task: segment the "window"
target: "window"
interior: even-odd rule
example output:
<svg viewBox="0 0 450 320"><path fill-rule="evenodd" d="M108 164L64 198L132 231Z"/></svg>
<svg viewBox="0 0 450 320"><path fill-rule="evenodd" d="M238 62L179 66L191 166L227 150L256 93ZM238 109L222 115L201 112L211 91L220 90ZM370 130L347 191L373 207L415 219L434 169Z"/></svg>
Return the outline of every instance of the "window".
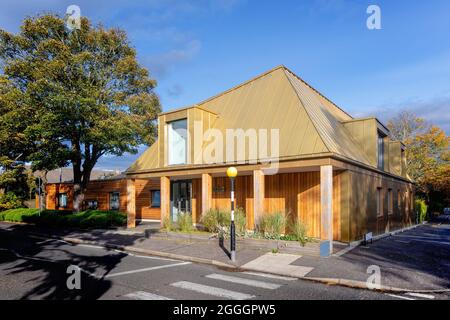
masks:
<svg viewBox="0 0 450 320"><path fill-rule="evenodd" d="M86 209L90 209L94 210L98 208L98 201L96 200L86 200Z"/></svg>
<svg viewBox="0 0 450 320"><path fill-rule="evenodd" d="M393 202L392 189L388 189L388 195L387 193L388 203L388 214L393 214Z"/></svg>
<svg viewBox="0 0 450 320"><path fill-rule="evenodd" d="M384 138L385 136L380 132L378 132L378 138L377 145L378 143L377 152L377 168L383 170L384 168Z"/></svg>
<svg viewBox="0 0 450 320"><path fill-rule="evenodd" d="M151 207L155 208L159 208L160 206L160 190L151 190Z"/></svg>
<svg viewBox="0 0 450 320"><path fill-rule="evenodd" d="M120 194L117 192L111 192L110 195L109 202L109 206L110 210L119 210L120 206Z"/></svg>
<svg viewBox="0 0 450 320"><path fill-rule="evenodd" d="M377 215L378 217L383 215L382 209L383 211L382 204L382 196L381 191L382 193L382 188L377 188L377 200L376 198L377 204Z"/></svg>
<svg viewBox="0 0 450 320"><path fill-rule="evenodd" d="M175 165L186 164L187 160L187 119L183 119L168 123L168 165Z"/></svg>
<svg viewBox="0 0 450 320"><path fill-rule="evenodd" d="M65 208L67 208L68 204L68 197L67 193L62 193L58 194L58 207Z"/></svg>
<svg viewBox="0 0 450 320"><path fill-rule="evenodd" d="M398 189L397 194L397 207L399 212L401 212L401 191L402 190Z"/></svg>

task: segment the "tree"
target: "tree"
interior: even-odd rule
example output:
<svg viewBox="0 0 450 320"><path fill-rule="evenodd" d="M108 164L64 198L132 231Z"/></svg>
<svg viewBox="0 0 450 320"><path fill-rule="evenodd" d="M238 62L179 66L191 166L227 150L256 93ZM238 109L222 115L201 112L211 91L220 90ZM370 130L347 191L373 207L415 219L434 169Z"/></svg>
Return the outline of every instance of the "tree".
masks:
<svg viewBox="0 0 450 320"><path fill-rule="evenodd" d="M416 183L419 191L425 195L429 203L433 206L430 196L435 195L440 201L444 200L448 203L450 192L450 154L449 150L450 142L450 137L441 129L435 125L427 124L424 119L416 117L413 113L404 111L387 123L391 133L391 138L401 141L405 144L407 163L407 173Z"/></svg>
<svg viewBox="0 0 450 320"><path fill-rule="evenodd" d="M74 175L74 207L78 212L93 168L101 156L107 154L120 156L126 152L136 153L139 145L153 143L156 135L156 118L161 109L158 98L154 91L157 82L149 77L149 72L138 63L135 50L131 46L124 31L117 29L107 29L102 26L92 26L87 18L82 18L80 28L70 31L62 18L55 15L46 14L25 19L18 34L12 34L0 29L0 57L3 67L3 76L0 82L0 101L4 100L6 112L1 110L0 117L16 131L22 142L12 145L3 144L8 148L21 150L31 146L25 157L33 162L34 167L42 170L51 169L60 164L68 163L72 164Z"/></svg>

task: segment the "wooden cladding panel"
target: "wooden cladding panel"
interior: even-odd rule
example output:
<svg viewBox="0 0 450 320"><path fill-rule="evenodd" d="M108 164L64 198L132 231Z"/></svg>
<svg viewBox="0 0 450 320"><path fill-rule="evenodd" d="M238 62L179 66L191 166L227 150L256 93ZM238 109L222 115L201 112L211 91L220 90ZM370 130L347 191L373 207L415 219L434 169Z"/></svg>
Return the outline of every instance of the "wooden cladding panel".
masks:
<svg viewBox="0 0 450 320"><path fill-rule="evenodd" d="M90 182L85 193L85 201L93 200L97 201L99 210L110 210L110 193L115 192L119 192L119 211L123 212L127 212L127 180L124 179L120 180L98 180ZM153 180L135 179L136 197L136 219L151 219L160 220L160 208L151 208L151 190L160 190L160 181L156 179ZM47 209L64 209L62 208L57 208L57 193L68 193L68 211L73 209L73 184L47 184Z"/></svg>
<svg viewBox="0 0 450 320"><path fill-rule="evenodd" d="M235 183L235 202L236 208L242 208L246 213L248 229L254 224L253 218L253 176L237 176ZM231 210L231 183L229 177L213 177L212 208L226 210Z"/></svg>
<svg viewBox="0 0 450 320"><path fill-rule="evenodd" d="M308 236L320 238L321 234L321 213L320 190L320 172L303 172L299 173L288 173L269 176L265 177L265 213L283 212L288 215L288 220L291 221L296 217L308 226ZM341 231L340 202L340 184L339 175L336 171L333 175L333 239L340 240Z"/></svg>
<svg viewBox="0 0 450 320"><path fill-rule="evenodd" d="M46 208L50 210L73 210L73 184L46 184ZM58 207L58 201L57 197L59 193L67 193L68 197L67 208L62 208Z"/></svg>
<svg viewBox="0 0 450 320"><path fill-rule="evenodd" d="M84 197L85 201L93 200L97 201L99 210L110 210L110 193L115 192L119 192L119 211L123 212L127 212L127 180L96 180L89 183Z"/></svg>
<svg viewBox="0 0 450 320"><path fill-rule="evenodd" d="M361 240L365 233L372 232L377 235L407 227L414 223L414 217L412 207L413 189L412 184L388 178L373 174L351 171L350 173L350 241ZM393 204L393 214L388 214L388 193L390 188L392 190ZM381 206L382 210L381 214L377 214L377 190L379 187L381 191ZM400 203L397 202L400 197ZM400 196L397 195L400 191Z"/></svg>
<svg viewBox="0 0 450 320"><path fill-rule="evenodd" d="M145 219L158 220L160 219L161 209L157 208L151 207L151 190L160 190L160 180L136 180L136 219Z"/></svg>

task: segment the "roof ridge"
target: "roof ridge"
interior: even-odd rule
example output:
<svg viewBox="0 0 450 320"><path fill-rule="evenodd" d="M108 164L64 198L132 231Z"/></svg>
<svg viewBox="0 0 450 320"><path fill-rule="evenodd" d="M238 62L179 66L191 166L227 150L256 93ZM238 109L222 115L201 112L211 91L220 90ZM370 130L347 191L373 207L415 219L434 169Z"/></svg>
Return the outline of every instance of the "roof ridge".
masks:
<svg viewBox="0 0 450 320"><path fill-rule="evenodd" d="M293 72L293 71L286 67L283 68L290 73L306 85L316 93L323 98L329 102L334 106L352 119L354 119L353 116L352 116L342 108L340 107L331 100L324 95L299 76Z"/></svg>
<svg viewBox="0 0 450 320"><path fill-rule="evenodd" d="M200 102L195 105L199 106L202 105L210 101L218 98L222 96L238 89L241 87L246 85L263 77L279 69L288 69L283 65L279 65L269 70L250 79L231 88L215 95Z"/></svg>

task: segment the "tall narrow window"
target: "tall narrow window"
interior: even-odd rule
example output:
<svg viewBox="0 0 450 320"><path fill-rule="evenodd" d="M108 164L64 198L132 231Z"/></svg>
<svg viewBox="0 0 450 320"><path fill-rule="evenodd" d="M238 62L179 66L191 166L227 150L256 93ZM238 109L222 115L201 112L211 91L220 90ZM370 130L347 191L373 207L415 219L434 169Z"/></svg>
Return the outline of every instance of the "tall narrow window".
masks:
<svg viewBox="0 0 450 320"><path fill-rule="evenodd" d="M109 206L110 210L119 210L120 206L120 194L117 192L112 192L110 193L109 202Z"/></svg>
<svg viewBox="0 0 450 320"><path fill-rule="evenodd" d="M187 119L182 119L168 123L168 165L179 165L187 163Z"/></svg>
<svg viewBox="0 0 450 320"><path fill-rule="evenodd" d="M68 204L68 198L67 193L62 193L58 194L58 206L61 208L67 208Z"/></svg>
<svg viewBox="0 0 450 320"><path fill-rule="evenodd" d="M378 217L383 215L382 210L383 210L382 205L382 188L377 188L377 192L376 196L377 196L376 200L377 204L377 215Z"/></svg>
<svg viewBox="0 0 450 320"><path fill-rule="evenodd" d="M377 165L378 169L383 170L384 168L384 138L385 136L380 132L378 132L377 149Z"/></svg>
<svg viewBox="0 0 450 320"><path fill-rule="evenodd" d="M160 206L160 190L151 190L151 207L154 208L159 208Z"/></svg>

